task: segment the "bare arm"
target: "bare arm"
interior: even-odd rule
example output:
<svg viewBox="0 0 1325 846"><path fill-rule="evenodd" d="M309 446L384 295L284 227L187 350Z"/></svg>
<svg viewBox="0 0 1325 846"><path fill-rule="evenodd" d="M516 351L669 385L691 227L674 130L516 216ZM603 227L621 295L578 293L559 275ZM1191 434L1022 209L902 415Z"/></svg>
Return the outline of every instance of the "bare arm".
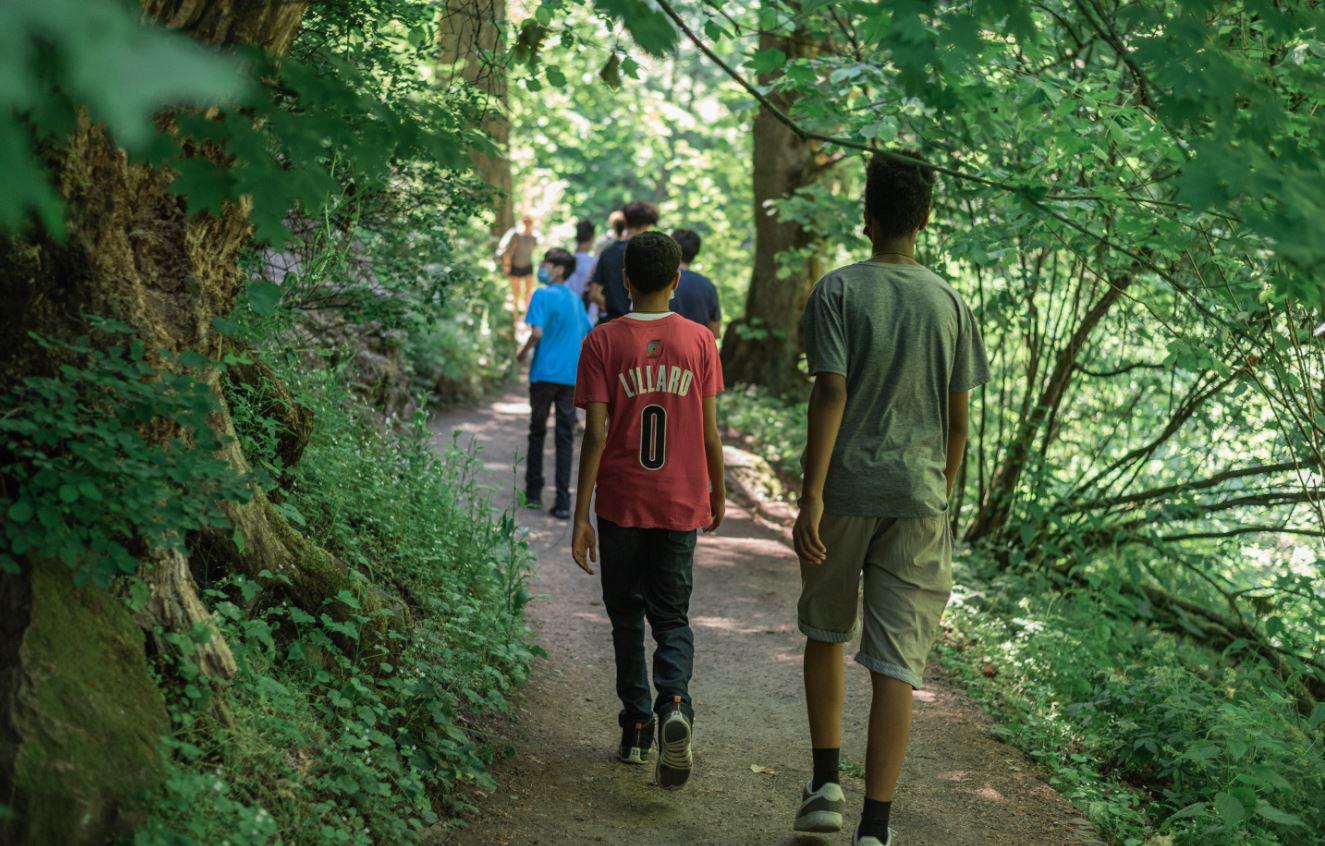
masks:
<svg viewBox="0 0 1325 846"><path fill-rule="evenodd" d="M827 551L819 536L819 527L823 512L823 490L830 461L842 420L847 398L845 376L833 373L818 373L809 401L807 442L800 509L793 532L794 545L799 556L808 563L819 564L825 560Z"/></svg>
<svg viewBox="0 0 1325 846"><path fill-rule="evenodd" d="M589 512L606 438L607 416L607 403L595 402L587 406L586 424L582 442L572 536L572 558L586 573L594 574L592 563L597 561L597 549L596 534L589 518Z"/></svg>
<svg viewBox="0 0 1325 846"><path fill-rule="evenodd" d="M517 360L523 362L530 353L534 350L541 338L542 332L541 327L532 326L530 336L521 350L517 353Z"/></svg>
<svg viewBox="0 0 1325 846"><path fill-rule="evenodd" d="M969 391L949 393L948 431L945 472L947 496L951 497L967 443L969 428Z"/></svg>
<svg viewBox="0 0 1325 846"><path fill-rule="evenodd" d="M721 327L721 320L713 320L708 322L708 327L711 331L716 339L720 339L721 337L720 331Z"/></svg>
<svg viewBox="0 0 1325 846"><path fill-rule="evenodd" d="M716 397L705 397L702 402L706 461L710 483L710 506L713 517L710 525L705 528L705 532L714 532L724 519L726 492L722 440L717 426Z"/></svg>

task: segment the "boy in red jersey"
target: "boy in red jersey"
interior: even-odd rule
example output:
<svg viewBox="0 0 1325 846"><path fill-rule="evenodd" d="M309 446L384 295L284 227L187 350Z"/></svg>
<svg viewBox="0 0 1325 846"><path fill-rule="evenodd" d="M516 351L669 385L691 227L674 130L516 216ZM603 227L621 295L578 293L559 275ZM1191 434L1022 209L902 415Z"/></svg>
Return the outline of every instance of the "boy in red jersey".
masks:
<svg viewBox="0 0 1325 846"><path fill-rule="evenodd" d="M572 540L572 555L578 565L592 575L600 542L603 598L612 626L622 734L619 756L625 763L647 763L656 725L659 749L655 771L658 785L680 787L690 777L693 711L688 688L693 668L693 637L688 620L696 530L715 531L726 513L722 447L716 421L716 396L723 388L715 336L705 327L672 313L668 306L679 280L680 248L672 238L659 232L644 232L627 241L623 276L634 311L593 330L583 343L574 402L587 410ZM652 659L656 698L651 701L644 641L644 619L648 619L657 645ZM589 518L589 507L597 485L598 536Z"/></svg>

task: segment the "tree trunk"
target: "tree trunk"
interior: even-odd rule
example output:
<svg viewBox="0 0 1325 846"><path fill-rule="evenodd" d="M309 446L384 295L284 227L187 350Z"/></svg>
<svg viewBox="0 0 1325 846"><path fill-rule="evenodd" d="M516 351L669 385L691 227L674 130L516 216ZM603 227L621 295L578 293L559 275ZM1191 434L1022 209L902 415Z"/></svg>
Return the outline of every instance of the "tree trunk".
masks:
<svg viewBox="0 0 1325 846"><path fill-rule="evenodd" d="M813 246L814 234L795 222L780 220L767 203L791 196L798 189L815 183L822 170L817 155L818 144L804 141L761 106L753 125L753 174L755 234L755 256L744 316L730 325L723 338L722 357L726 382L759 384L784 395L803 388L805 382L796 365L803 346L800 319L809 292L824 268L818 256L813 254L786 267L782 254L792 250L808 250ZM791 59L812 53L799 31L788 38L766 33L760 35L759 49L780 49ZM790 111L794 98L778 91L771 98L785 113ZM771 77L760 78L761 85L771 83Z"/></svg>
<svg viewBox="0 0 1325 846"><path fill-rule="evenodd" d="M488 101L480 125L493 144L494 152L475 151L472 155L473 166L479 177L494 190L492 233L499 238L515 224L511 192L512 180L509 151L508 93L506 67L498 56L506 20L506 0L465 0L449 5L441 23L441 48L444 62L461 63L459 71L463 80L487 96Z"/></svg>
<svg viewBox="0 0 1325 846"><path fill-rule="evenodd" d="M63 564L29 555L20 562L21 574L0 579L6 646L0 649L0 794L15 812L4 824L0 839L75 844L108 842L133 827L130 809L160 781L159 737L169 726L165 706L150 677L143 640L122 604L105 590L73 587ZM0 320L0 387L54 369L47 353L29 339L28 332L66 339L85 333L89 314L112 318L130 326L150 351L194 350L218 358L223 340L212 327L212 317L229 313L245 281L237 260L250 239L247 202L229 202L216 214L187 215L185 201L168 190L173 175L166 169L131 163L98 126L84 119L46 158L66 205L67 239L61 244L43 233L0 241L0 298L7 304ZM274 54L285 51L295 36L306 4L297 0L141 0L143 16L219 47L248 43ZM345 588L362 597L367 593L336 560L298 535L263 497L233 516L268 570L291 577L291 596L313 608ZM145 616L154 628L183 632L209 619L182 556L152 552L144 557L142 572L153 592ZM233 673L233 658L219 635L203 645L202 668L216 677ZM235 443L231 458L237 469L247 467ZM165 441L179 434L169 430L153 433ZM229 415L222 402L220 422L228 428Z"/></svg>

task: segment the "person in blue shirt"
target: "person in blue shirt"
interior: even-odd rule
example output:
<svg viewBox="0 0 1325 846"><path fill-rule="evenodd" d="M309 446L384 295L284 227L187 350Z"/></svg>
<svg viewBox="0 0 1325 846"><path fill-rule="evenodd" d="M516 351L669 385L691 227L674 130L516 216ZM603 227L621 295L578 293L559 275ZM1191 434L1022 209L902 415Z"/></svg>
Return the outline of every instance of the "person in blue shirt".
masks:
<svg viewBox="0 0 1325 846"><path fill-rule="evenodd" d="M671 310L692 321L707 326L713 333L715 338L720 337L721 311L717 289L713 282L705 276L690 269L690 265L698 254L702 240L696 232L686 229L676 229L670 235L680 245L682 255L680 279L670 304Z"/></svg>
<svg viewBox="0 0 1325 846"><path fill-rule="evenodd" d="M533 353L529 374L531 415L528 442L525 497L528 508L542 509L543 451L549 412L555 407L555 499L550 513L558 519L570 519L569 489L576 415L573 397L581 345L590 328L582 300L563 284L575 271L576 259L566 250L555 248L547 251L536 275L543 286L533 294L525 320L531 331L530 337L516 357L522 363Z"/></svg>

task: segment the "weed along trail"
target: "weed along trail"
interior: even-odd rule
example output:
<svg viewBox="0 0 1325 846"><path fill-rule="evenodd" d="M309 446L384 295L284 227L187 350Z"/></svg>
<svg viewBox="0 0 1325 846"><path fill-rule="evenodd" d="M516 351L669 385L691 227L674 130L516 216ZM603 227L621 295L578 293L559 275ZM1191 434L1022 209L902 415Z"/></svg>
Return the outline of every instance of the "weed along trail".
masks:
<svg viewBox="0 0 1325 846"><path fill-rule="evenodd" d="M584 575L569 558L570 525L543 512L517 512L536 557L529 617L547 657L536 662L530 683L516 695L512 719L497 724L494 745L515 752L496 764L497 790L480 798L466 829L430 832L429 843L480 846L581 843L723 845L850 843L850 834L796 835L791 830L792 817L810 767L800 667L803 640L794 623L799 579L795 557L776 530L757 522L740 502L730 502L726 521L715 536L701 536L696 551L691 619L695 637L695 773L680 791L664 792L651 784L652 768L619 764L613 755L618 738L610 631L597 578ZM1006 843L1069 846L1102 842L1077 810L1038 777L1031 762L991 736L988 720L959 692L946 685L931 665L928 687L915 693L913 741L893 810L897 846L982 846ZM458 428L462 445L473 439L480 448L488 483L503 504L512 501L513 462L523 453L529 414L523 385L475 409L439 414L432 424L439 445L446 445ZM862 762L870 690L866 671L848 666L844 757L849 824L853 825L864 792Z"/></svg>

